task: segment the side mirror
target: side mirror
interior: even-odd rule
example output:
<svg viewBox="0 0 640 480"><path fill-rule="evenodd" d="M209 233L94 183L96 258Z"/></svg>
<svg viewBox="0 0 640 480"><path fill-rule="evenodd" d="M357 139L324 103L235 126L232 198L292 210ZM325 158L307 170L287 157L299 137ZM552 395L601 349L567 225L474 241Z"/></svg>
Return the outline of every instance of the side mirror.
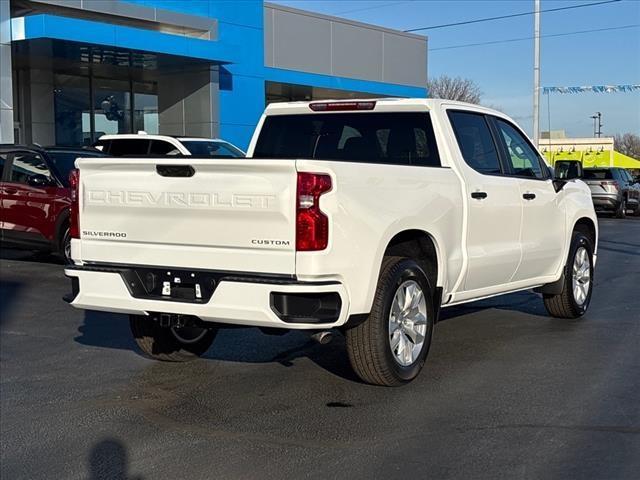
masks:
<svg viewBox="0 0 640 480"><path fill-rule="evenodd" d="M569 180L583 178L583 166L581 161L577 160L557 160L554 165L554 176L553 183L555 191L558 192L562 189Z"/></svg>
<svg viewBox="0 0 640 480"><path fill-rule="evenodd" d="M555 162L554 169L555 174L554 177L555 180L562 180L566 181L574 179L578 179L583 177L583 166L581 161L577 160L559 160Z"/></svg>
<svg viewBox="0 0 640 480"><path fill-rule="evenodd" d="M27 182L29 186L36 187L44 187L51 186L52 182L50 178L44 175L40 174L36 174L29 177Z"/></svg>

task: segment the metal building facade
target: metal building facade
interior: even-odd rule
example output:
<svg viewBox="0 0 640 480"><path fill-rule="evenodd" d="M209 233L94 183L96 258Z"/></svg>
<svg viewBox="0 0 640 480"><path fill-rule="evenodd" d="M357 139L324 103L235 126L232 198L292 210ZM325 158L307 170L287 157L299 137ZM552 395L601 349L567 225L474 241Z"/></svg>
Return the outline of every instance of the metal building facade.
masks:
<svg viewBox="0 0 640 480"><path fill-rule="evenodd" d="M191 1L143 0L11 0L0 2L0 143L89 144L102 134L144 130L155 133L224 138L245 148L266 102L273 101L381 96L426 96L427 38L374 26L252 0L237 1L195 0Z"/></svg>

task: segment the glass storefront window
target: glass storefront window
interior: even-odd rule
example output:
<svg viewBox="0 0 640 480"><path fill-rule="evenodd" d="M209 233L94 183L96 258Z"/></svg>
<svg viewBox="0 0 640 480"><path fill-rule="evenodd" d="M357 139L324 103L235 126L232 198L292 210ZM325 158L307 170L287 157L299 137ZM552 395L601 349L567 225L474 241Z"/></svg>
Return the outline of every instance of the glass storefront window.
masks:
<svg viewBox="0 0 640 480"><path fill-rule="evenodd" d="M55 139L57 145L82 145L91 143L90 112L89 85L89 79L85 77L57 74L54 78L54 101L55 123Z"/></svg>
<svg viewBox="0 0 640 480"><path fill-rule="evenodd" d="M158 104L157 83L141 83L135 82L133 86L134 100L133 131L136 132L142 130L150 134L157 134L159 130L158 127Z"/></svg>
<svg viewBox="0 0 640 480"><path fill-rule="evenodd" d="M105 134L131 133L131 95L129 82L116 80L94 78L94 107L95 139Z"/></svg>
<svg viewBox="0 0 640 480"><path fill-rule="evenodd" d="M159 132L157 82L131 82L127 80L117 80L92 77L93 86L89 77L60 74L55 74L54 88L55 132L56 145L90 145L103 134L134 133L142 129L151 135ZM93 101L89 98L93 88ZM133 116L131 111L133 97Z"/></svg>

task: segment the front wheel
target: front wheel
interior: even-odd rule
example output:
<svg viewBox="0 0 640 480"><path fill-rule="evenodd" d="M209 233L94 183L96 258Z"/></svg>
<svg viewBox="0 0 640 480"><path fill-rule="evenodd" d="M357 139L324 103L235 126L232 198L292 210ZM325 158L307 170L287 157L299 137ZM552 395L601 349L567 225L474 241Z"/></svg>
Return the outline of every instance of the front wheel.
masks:
<svg viewBox="0 0 640 480"><path fill-rule="evenodd" d="M346 341L349 358L355 373L364 381L371 384L387 386L398 386L413 380L423 368L431 342L435 313L431 283L421 267L414 260L398 257L386 257L383 262L371 313L366 321L346 331Z"/></svg>
<svg viewBox="0 0 640 480"><path fill-rule="evenodd" d="M157 320L150 316L136 315L130 315L130 327L135 340L142 351L151 358L164 361L183 362L192 360L204 354L211 345L217 333L217 328L212 328L196 326L172 327L162 327Z"/></svg>
<svg viewBox="0 0 640 480"><path fill-rule="evenodd" d="M549 314L554 317L571 319L580 317L585 313L590 303L593 286L593 246L589 238L580 232L574 232L567 264L565 268L565 275L562 293L555 295L544 294L544 304Z"/></svg>

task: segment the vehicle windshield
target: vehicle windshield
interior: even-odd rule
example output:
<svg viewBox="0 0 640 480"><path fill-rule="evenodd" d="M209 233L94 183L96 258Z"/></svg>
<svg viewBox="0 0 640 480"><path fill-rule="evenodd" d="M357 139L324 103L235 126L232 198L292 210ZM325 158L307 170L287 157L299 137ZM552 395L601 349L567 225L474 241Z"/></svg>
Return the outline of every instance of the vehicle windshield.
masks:
<svg viewBox="0 0 640 480"><path fill-rule="evenodd" d="M51 161L53 167L58 175L58 177L62 182L65 187L68 187L68 179L70 171L75 168L74 164L76 159L80 157L86 158L89 157L100 157L105 156L98 152L84 151L46 151Z"/></svg>
<svg viewBox="0 0 640 480"><path fill-rule="evenodd" d="M221 141L209 141L187 140L181 140L181 142L190 153L195 156L205 156L227 158L240 158L245 156L244 152L229 143Z"/></svg>
<svg viewBox="0 0 640 480"><path fill-rule="evenodd" d="M613 175L611 170L607 169L585 169L583 172L584 179L605 180L613 179Z"/></svg>

